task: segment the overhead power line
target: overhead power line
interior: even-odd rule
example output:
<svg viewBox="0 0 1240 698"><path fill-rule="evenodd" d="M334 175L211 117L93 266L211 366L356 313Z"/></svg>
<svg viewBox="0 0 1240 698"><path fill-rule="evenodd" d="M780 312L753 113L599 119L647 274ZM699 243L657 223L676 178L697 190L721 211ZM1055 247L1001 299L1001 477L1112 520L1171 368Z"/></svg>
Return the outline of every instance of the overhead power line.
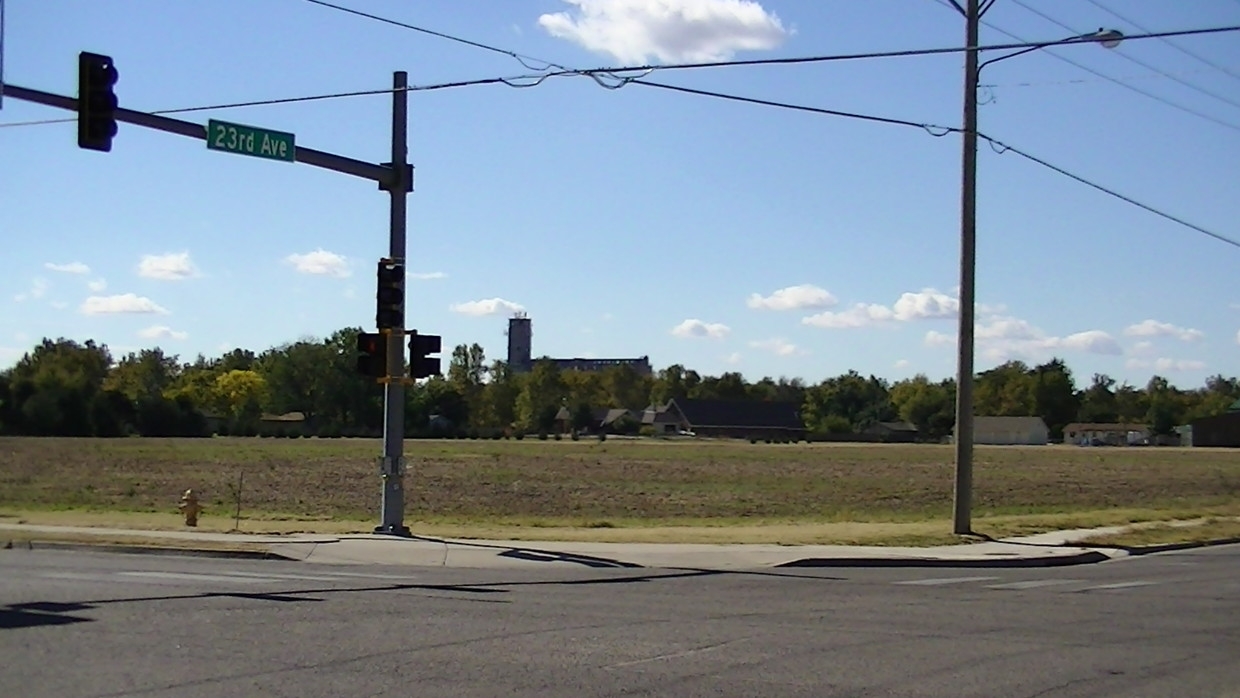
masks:
<svg viewBox="0 0 1240 698"><path fill-rule="evenodd" d="M1234 78L1240 79L1240 72L1228 68L1189 50L1165 37L1160 40L1168 45L1198 61ZM1150 31L1147 27L1125 16L1096 0L1088 0L1089 2L1115 17L1143 31Z"/></svg>
<svg viewBox="0 0 1240 698"><path fill-rule="evenodd" d="M642 79L634 79L631 83L691 94L714 97L727 100L812 113L858 119L874 122L921 128L934 135L939 136L952 132L961 132L959 128L937 126L899 119L817 108L794 104L745 97L718 92L657 83ZM1190 222L1081 176L1041 158L1007 144L997 139L979 132L978 137L990 143L998 153L1011 152L1057 173L1132 205L1222 242L1240 248L1240 242Z"/></svg>
<svg viewBox="0 0 1240 698"><path fill-rule="evenodd" d="M389 94L397 90L391 88L353 91L293 97L236 102L158 110L149 113L159 115L196 112L327 100L343 98ZM403 91L412 92L431 91L461 87L502 83L511 87L530 87L546 79L548 75L527 75L525 76L481 79L440 83L420 86L410 86ZM75 122L77 117L18 122L0 123L1 128ZM536 80L532 83L522 85L519 80Z"/></svg>
<svg viewBox="0 0 1240 698"><path fill-rule="evenodd" d="M1141 202L1121 193L1092 181L1024 151L1008 145L996 139L979 132L978 137L992 144L1000 154L1007 152L1013 153L1060 174L1137 207L1217 240L1235 247L1240 248L1240 241L1222 235Z"/></svg>
<svg viewBox="0 0 1240 698"><path fill-rule="evenodd" d="M1240 107L1240 102L1202 87L1166 72L1129 54L1120 52L1121 57L1145 68L1162 74L1178 83L1207 96L1235 107ZM1070 32L1077 33L1077 29L1061 21L1021 0L1011 0L1014 4ZM1157 37L1164 40L1166 37Z"/></svg>
<svg viewBox="0 0 1240 698"><path fill-rule="evenodd" d="M1209 114L1181 104L1154 93L1121 81L1113 77L1053 51L1047 51L1048 55L1121 87L1181 111L1224 127L1240 131L1240 125L1219 118ZM998 26L991 22L982 19L983 24L996 31L1019 41L1021 37Z"/></svg>
<svg viewBox="0 0 1240 698"><path fill-rule="evenodd" d="M536 69L526 61L534 61L559 70L567 74L610 75L614 76L621 73L730 67L787 65L897 57L910 57L962 53L968 51L968 47L945 47L841 54L755 59L742 59L664 64L648 64L577 69L567 67L554 62L441 32L375 15L319 0L303 0L314 4L467 45L515 58L529 69ZM1159 32L1125 36L1125 41L1234 32L1240 31L1240 25ZM1088 42L1087 38L1074 38L1063 40L1031 42L1019 38L1017 43L986 45L975 47L980 52L1029 48ZM951 0L935 0L951 7Z"/></svg>
<svg viewBox="0 0 1240 698"><path fill-rule="evenodd" d="M570 70L558 64L505 49L415 25L368 13L320 0L304 0L309 3L421 33L507 56L516 60L530 70L545 70L547 66L565 70ZM527 61L541 63L546 67L541 68L530 65Z"/></svg>

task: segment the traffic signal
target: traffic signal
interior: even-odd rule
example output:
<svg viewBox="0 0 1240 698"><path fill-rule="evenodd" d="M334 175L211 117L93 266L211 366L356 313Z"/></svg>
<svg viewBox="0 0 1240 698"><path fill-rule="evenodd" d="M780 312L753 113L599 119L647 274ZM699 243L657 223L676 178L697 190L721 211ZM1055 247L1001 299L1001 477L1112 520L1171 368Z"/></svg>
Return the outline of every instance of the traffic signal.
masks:
<svg viewBox="0 0 1240 698"><path fill-rule="evenodd" d="M441 337L436 335L420 335L415 331L411 331L409 335L410 363L410 373L412 378L418 379L432 376L441 375L441 359L437 356L441 351Z"/></svg>
<svg viewBox="0 0 1240 698"><path fill-rule="evenodd" d="M357 334L356 347L357 354L356 365L358 373L375 378L383 378L387 376L387 336L377 333L363 333Z"/></svg>
<svg viewBox="0 0 1240 698"><path fill-rule="evenodd" d="M376 324L378 329L403 329L403 314L405 271L402 263L389 259L381 259L378 264L377 273L378 288L377 294Z"/></svg>
<svg viewBox="0 0 1240 698"><path fill-rule="evenodd" d="M118 101L113 88L119 77L111 57L82 51L79 55L78 74L78 144L80 148L106 152L111 151L112 141L117 132L117 124L115 117Z"/></svg>

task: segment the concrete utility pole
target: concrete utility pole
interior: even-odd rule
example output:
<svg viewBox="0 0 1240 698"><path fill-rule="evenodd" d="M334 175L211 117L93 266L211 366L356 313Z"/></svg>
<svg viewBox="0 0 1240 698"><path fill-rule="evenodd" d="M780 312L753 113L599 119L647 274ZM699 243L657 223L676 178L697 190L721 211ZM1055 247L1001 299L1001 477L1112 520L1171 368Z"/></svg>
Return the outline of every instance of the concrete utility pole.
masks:
<svg viewBox="0 0 1240 698"><path fill-rule="evenodd" d="M381 523L374 532L409 537L410 531L403 521L404 507L403 479L405 471L403 451L404 431L404 414L405 338L404 329L387 333L387 379L384 386L384 413L383 454L381 470L382 488ZM405 261L407 242L407 197L412 188L412 169L407 162L407 72L394 72L393 89L391 169L396 175L386 188L390 194L390 219L389 258L400 265L401 275L405 273ZM406 297L402 295L397 316L399 329L405 327Z"/></svg>
<svg viewBox="0 0 1240 698"><path fill-rule="evenodd" d="M973 409L975 277L976 255L976 199L977 129L978 43L981 12L978 0L966 0L966 47L965 58L961 219L960 275L956 412L954 436L955 459L954 512L954 533L959 534L971 533L971 510L973 463L974 419Z"/></svg>

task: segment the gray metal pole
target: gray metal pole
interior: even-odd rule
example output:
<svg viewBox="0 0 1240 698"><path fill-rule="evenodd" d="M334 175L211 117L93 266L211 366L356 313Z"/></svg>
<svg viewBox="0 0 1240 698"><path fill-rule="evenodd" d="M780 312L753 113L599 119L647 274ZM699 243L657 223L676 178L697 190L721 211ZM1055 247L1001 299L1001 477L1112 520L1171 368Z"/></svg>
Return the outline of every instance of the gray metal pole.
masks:
<svg viewBox="0 0 1240 698"><path fill-rule="evenodd" d="M976 244L976 190L977 130L978 46L980 14L979 0L967 0L966 21L966 57L965 64L961 218L960 277L958 340L958 360L955 435L954 533L959 534L971 533L971 515L974 426L973 382L974 378L974 331Z"/></svg>
<svg viewBox="0 0 1240 698"><path fill-rule="evenodd" d="M404 459L403 455L404 419L405 338L403 332L394 331L386 337L389 381L384 386L384 406L383 457L381 470L382 486L382 520L375 532L409 537L410 531L403 523L404 505ZM389 257L401 264L403 274L406 251L407 199L411 186L407 158L407 72L394 72L393 92L391 169L393 173L390 189L390 226ZM401 301L399 313L400 327L405 328L405 300Z"/></svg>

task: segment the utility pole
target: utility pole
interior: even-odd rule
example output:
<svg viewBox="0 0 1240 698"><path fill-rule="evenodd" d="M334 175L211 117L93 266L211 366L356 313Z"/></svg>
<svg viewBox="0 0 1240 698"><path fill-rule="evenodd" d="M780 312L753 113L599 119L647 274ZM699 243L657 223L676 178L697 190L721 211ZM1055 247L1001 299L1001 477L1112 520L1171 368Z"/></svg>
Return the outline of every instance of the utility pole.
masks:
<svg viewBox="0 0 1240 698"><path fill-rule="evenodd" d="M403 451L404 441L405 312L407 300L403 293L397 312L397 329L390 330L384 338L387 343L387 379L384 384L384 411L383 454L381 464L382 495L381 522L374 532L409 537L410 531L403 521L404 507L403 479L405 472ZM407 198L412 189L412 170L407 161L407 72L399 71L393 75L392 132L392 147L390 167L394 175L391 181L379 187L390 192L390 224L389 257L400 266L400 273L404 275L407 240Z"/></svg>
<svg viewBox="0 0 1240 698"><path fill-rule="evenodd" d="M979 0L966 0L966 49L965 56L961 220L960 275L956 412L954 439L955 453L954 534L971 534L971 512L973 468L974 415L973 389L974 371L974 316L975 306L977 149L978 135L977 128L978 112L977 93L979 68L977 51L981 12Z"/></svg>

